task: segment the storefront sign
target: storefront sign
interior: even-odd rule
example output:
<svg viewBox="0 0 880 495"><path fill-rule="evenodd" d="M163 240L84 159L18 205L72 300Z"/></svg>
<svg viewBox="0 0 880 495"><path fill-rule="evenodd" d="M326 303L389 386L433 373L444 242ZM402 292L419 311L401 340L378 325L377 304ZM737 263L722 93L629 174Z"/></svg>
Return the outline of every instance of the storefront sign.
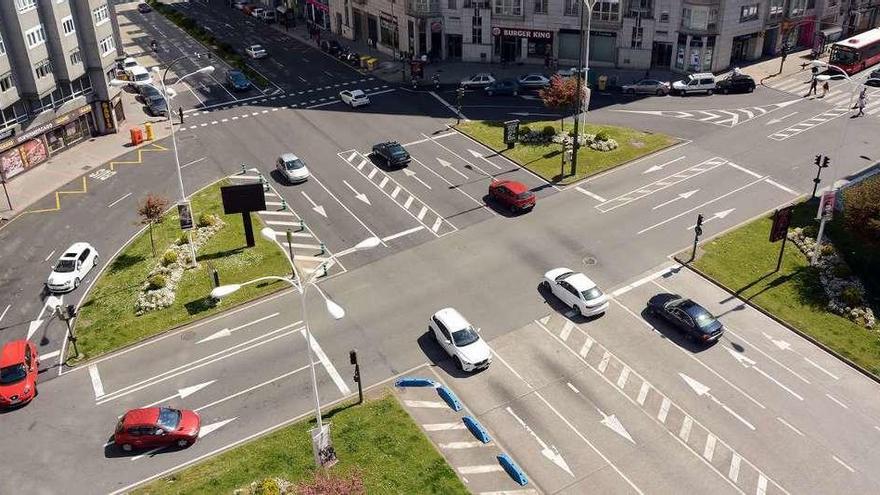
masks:
<svg viewBox="0 0 880 495"><path fill-rule="evenodd" d="M553 36L552 31L535 30L514 28L498 27L492 27L492 34L495 36L500 36L531 39L540 40L551 40Z"/></svg>
<svg viewBox="0 0 880 495"><path fill-rule="evenodd" d="M110 101L101 101L101 112L105 128L109 132L115 132L115 127L114 122L112 114L112 107Z"/></svg>
<svg viewBox="0 0 880 495"><path fill-rule="evenodd" d="M19 135L12 139L0 143L0 153L42 134L54 128L67 123L91 111L90 105L84 105L84 106L60 116L48 122Z"/></svg>

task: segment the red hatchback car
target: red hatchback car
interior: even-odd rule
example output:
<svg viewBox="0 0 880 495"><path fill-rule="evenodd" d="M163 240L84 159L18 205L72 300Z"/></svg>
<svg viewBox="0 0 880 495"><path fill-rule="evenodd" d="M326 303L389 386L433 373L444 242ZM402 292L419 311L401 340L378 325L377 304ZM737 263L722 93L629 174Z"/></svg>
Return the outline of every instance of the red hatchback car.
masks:
<svg viewBox="0 0 880 495"><path fill-rule="evenodd" d="M489 196L493 199L499 202L514 212L530 210L535 206L536 200L535 194L524 184L513 180L493 180L489 187Z"/></svg>
<svg viewBox="0 0 880 495"><path fill-rule="evenodd" d="M37 394L36 383L39 367L39 359L36 347L33 343L27 340L16 340L5 343L0 354L0 407L10 407L25 404L34 398Z"/></svg>
<svg viewBox="0 0 880 495"><path fill-rule="evenodd" d="M127 412L118 422L114 435L114 443L126 452L136 449L176 446L181 448L189 446L197 440L200 430L200 416L196 412L188 410L181 410L165 407L153 407L141 409L134 409Z"/></svg>

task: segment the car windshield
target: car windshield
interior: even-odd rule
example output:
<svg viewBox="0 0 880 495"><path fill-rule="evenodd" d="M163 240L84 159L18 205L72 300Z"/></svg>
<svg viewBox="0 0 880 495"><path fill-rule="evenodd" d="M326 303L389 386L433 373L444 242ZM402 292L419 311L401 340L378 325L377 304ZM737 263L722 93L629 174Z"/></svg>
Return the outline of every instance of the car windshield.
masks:
<svg viewBox="0 0 880 495"><path fill-rule="evenodd" d="M694 319L698 327L704 328L712 325L715 321L715 317L710 313L700 308L694 308L688 312L690 316Z"/></svg>
<svg viewBox="0 0 880 495"><path fill-rule="evenodd" d="M596 287L592 288L581 292L581 293L585 300L590 300L598 298L603 295L602 291Z"/></svg>
<svg viewBox="0 0 880 495"><path fill-rule="evenodd" d="M458 331L452 333L453 340L456 347L463 347L471 344L478 340L479 336L475 330L472 326L468 326L468 327Z"/></svg>
<svg viewBox="0 0 880 495"><path fill-rule="evenodd" d="M171 430L176 429L180 421L181 415L179 410L164 407L159 410L158 425Z"/></svg>
<svg viewBox="0 0 880 495"><path fill-rule="evenodd" d="M305 165L301 160L297 158L297 159L284 162L285 168L288 170L294 170L299 169L304 167Z"/></svg>
<svg viewBox="0 0 880 495"><path fill-rule="evenodd" d="M389 147L389 152L394 156L403 156L407 155L405 149L401 146L397 145L398 146L393 146Z"/></svg>
<svg viewBox="0 0 880 495"><path fill-rule="evenodd" d="M232 73L231 72L230 77L235 83L242 83L246 82L246 80L245 76L241 73Z"/></svg>
<svg viewBox="0 0 880 495"><path fill-rule="evenodd" d="M27 373L27 369L24 363L20 363L9 366L0 368L0 384L6 385L17 382L25 378Z"/></svg>
<svg viewBox="0 0 880 495"><path fill-rule="evenodd" d="M521 193L520 193L516 196L518 200L519 199L527 199L531 197L533 193L530 191L526 191Z"/></svg>
<svg viewBox="0 0 880 495"><path fill-rule="evenodd" d="M54 271L60 273L69 273L75 271L75 260L71 259L62 259L55 265Z"/></svg>
<svg viewBox="0 0 880 495"><path fill-rule="evenodd" d="M148 73L144 73L142 74L136 74L135 76L135 80L138 81L146 81L150 79L150 75Z"/></svg>
<svg viewBox="0 0 880 495"><path fill-rule="evenodd" d="M262 51L263 49L261 45L254 45L250 48L254 51Z"/></svg>

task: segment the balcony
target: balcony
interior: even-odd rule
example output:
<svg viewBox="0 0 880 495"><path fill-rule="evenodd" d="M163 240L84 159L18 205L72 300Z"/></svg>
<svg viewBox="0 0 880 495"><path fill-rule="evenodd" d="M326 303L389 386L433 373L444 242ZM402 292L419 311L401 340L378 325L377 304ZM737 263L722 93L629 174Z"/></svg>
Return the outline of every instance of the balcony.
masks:
<svg viewBox="0 0 880 495"><path fill-rule="evenodd" d="M423 18L432 17L437 17L441 15L441 10L439 0L406 0L406 14L413 17Z"/></svg>

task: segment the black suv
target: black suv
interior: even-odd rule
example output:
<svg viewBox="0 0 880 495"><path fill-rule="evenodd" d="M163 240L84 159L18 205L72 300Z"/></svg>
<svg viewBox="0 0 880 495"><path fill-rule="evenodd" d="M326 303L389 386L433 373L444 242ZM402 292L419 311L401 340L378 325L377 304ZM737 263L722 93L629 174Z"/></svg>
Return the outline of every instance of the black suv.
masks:
<svg viewBox="0 0 880 495"><path fill-rule="evenodd" d="M403 167L407 165L411 159L410 155L401 144L395 141L387 142L376 144L372 148L373 154L381 158L387 166Z"/></svg>
<svg viewBox="0 0 880 495"><path fill-rule="evenodd" d="M753 92L756 86L754 79L750 76L745 74L740 74L736 75L732 74L726 78L721 80L716 83L716 91L725 94L733 92Z"/></svg>

